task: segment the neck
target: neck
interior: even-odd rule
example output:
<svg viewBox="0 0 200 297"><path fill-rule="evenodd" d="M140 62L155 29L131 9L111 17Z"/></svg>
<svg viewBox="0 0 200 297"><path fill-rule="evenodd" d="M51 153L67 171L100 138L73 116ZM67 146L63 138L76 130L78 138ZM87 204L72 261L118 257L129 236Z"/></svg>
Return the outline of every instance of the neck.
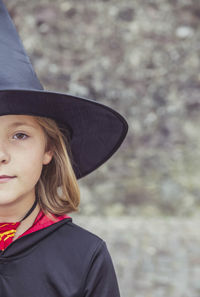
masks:
<svg viewBox="0 0 200 297"><path fill-rule="evenodd" d="M15 240L27 230L32 226L37 216L40 211L40 208L38 204L37 205L33 212L23 221L21 223L18 227L16 231L14 238L13 236L13 241Z"/></svg>

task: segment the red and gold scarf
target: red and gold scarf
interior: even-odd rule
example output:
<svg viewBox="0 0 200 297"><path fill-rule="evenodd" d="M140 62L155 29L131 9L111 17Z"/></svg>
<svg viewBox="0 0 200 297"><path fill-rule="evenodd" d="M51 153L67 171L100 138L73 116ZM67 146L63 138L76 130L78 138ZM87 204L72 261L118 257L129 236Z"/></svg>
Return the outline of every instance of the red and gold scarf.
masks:
<svg viewBox="0 0 200 297"><path fill-rule="evenodd" d="M33 205L29 211L26 214L23 218L23 219L19 221L14 223L10 222L4 222L0 223L0 250L3 250L11 243L16 232L17 227L21 224L20 223L32 213L36 206L38 201L38 200L37 196Z"/></svg>
<svg viewBox="0 0 200 297"><path fill-rule="evenodd" d="M17 238L19 238L31 233L47 227L55 223L67 218L71 218L70 216L66 215L54 215L54 220L50 219L47 215L46 216L42 210L40 210L32 226L22 234ZM15 235L17 227L18 227L22 220L20 222L12 223L8 222L2 223L0 223L0 250L5 250L13 240L14 235ZM26 215L23 219L25 219L33 210L36 204L36 201L35 204Z"/></svg>
<svg viewBox="0 0 200 297"><path fill-rule="evenodd" d="M17 222L15 223L0 223L0 250L3 250L11 243L16 232L17 227L19 226L21 222Z"/></svg>

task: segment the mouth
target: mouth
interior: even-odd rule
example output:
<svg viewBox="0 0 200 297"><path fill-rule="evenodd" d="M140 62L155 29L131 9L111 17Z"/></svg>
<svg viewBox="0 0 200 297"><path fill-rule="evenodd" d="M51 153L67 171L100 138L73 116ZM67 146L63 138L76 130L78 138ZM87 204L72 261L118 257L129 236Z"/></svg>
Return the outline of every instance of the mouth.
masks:
<svg viewBox="0 0 200 297"><path fill-rule="evenodd" d="M0 174L0 179L3 178L14 178L15 176L1 175Z"/></svg>
<svg viewBox="0 0 200 297"><path fill-rule="evenodd" d="M4 183L9 181L16 177L17 176L0 176L0 183Z"/></svg>
<svg viewBox="0 0 200 297"><path fill-rule="evenodd" d="M15 176L5 175L0 175L0 178L13 177Z"/></svg>

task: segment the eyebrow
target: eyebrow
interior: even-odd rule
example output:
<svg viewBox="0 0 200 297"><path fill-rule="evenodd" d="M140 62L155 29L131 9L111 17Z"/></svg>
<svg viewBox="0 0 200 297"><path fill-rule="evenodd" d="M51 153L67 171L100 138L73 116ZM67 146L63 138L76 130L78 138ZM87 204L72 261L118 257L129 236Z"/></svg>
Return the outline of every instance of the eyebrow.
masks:
<svg viewBox="0 0 200 297"><path fill-rule="evenodd" d="M15 127L24 125L29 126L35 128L35 126L29 123L23 122L15 122L11 124L10 127Z"/></svg>

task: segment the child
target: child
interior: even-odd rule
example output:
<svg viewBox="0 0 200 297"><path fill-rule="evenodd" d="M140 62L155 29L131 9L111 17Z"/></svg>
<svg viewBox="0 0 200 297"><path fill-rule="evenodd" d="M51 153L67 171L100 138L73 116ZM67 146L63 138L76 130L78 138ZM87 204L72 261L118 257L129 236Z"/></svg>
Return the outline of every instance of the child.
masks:
<svg viewBox="0 0 200 297"><path fill-rule="evenodd" d="M126 120L117 112L106 106L88 99L80 98L65 94L45 91L37 78L12 21L2 0L0 0L0 296L5 297L95 297L119 297L120 295L113 263L104 240L74 223L68 213L78 210L80 199L79 189L77 180L92 172L112 156L122 143L127 133L128 127Z"/></svg>

